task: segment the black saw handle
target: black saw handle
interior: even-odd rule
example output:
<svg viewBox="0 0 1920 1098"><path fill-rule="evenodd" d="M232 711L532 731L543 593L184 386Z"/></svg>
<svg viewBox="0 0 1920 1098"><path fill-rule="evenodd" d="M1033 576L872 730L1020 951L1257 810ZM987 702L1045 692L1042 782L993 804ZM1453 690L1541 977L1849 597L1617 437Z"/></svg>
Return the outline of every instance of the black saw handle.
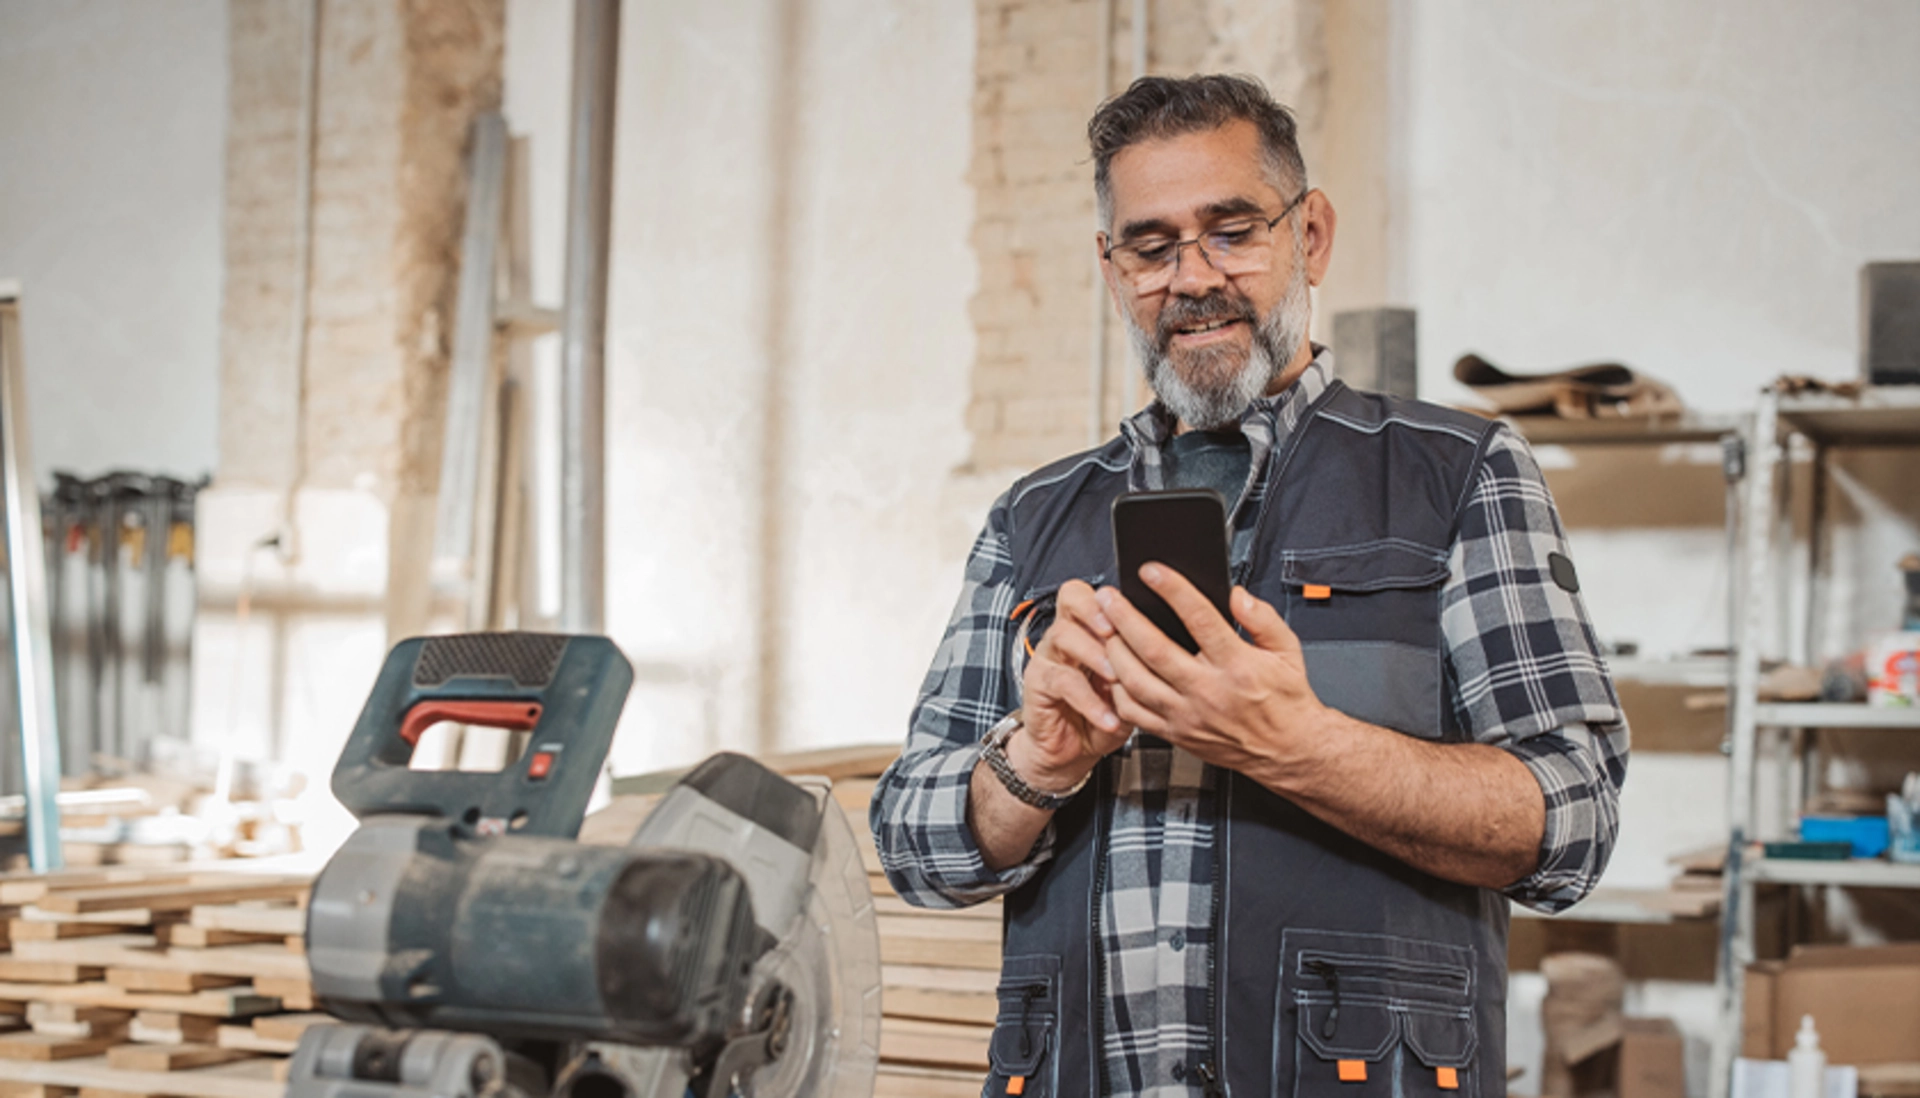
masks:
<svg viewBox="0 0 1920 1098"><path fill-rule="evenodd" d="M359 818L383 813L447 817L473 836L507 833L567 838L576 836L634 676L630 664L607 637L526 633L478 633L407 639L392 649L334 770L331 786L336 798ZM408 767L422 733L439 720L532 732L526 751L499 773L412 770Z"/></svg>

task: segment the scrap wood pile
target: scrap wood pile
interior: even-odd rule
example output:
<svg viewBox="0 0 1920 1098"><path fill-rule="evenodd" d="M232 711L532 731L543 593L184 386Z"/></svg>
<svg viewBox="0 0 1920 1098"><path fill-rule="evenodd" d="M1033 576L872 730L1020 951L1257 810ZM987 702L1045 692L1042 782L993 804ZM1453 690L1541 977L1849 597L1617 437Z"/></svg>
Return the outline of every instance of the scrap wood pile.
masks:
<svg viewBox="0 0 1920 1098"><path fill-rule="evenodd" d="M305 1027L324 1017L313 1012L302 938L308 880L222 870L197 872L126 868L73 870L44 875L0 875L0 947L0 1089L3 1098L170 1096L174 1098L278 1098L285 1061Z"/></svg>
<svg viewBox="0 0 1920 1098"><path fill-rule="evenodd" d="M998 900L958 911L936 911L910 907L892 891L883 873L867 822L867 809L878 775L897 755L897 747L836 748L760 759L771 768L787 775L820 775L834 780L834 797L846 814L860 848L874 898L883 970L881 1059L876 1098L976 1098L988 1068L988 1046L996 1011L996 994L1001 954L1001 905ZM625 795L587 821L582 840L624 842L659 796L655 793Z"/></svg>

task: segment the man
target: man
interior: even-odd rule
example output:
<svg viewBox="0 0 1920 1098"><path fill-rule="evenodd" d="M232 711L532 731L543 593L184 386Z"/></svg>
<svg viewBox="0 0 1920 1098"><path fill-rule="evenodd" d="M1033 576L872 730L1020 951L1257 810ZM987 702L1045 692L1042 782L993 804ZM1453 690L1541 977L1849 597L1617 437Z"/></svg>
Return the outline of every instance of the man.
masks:
<svg viewBox="0 0 1920 1098"><path fill-rule="evenodd" d="M1524 443L1499 424L1434 406L1357 393L1331 378L1329 354L1308 342L1309 291L1328 271L1336 219L1326 195L1308 187L1291 117L1251 80L1210 76L1138 81L1091 120L1102 271L1158 399L1109 443L1021 479L994 506L968 563L964 589L915 711L905 752L878 784L870 815L884 866L900 895L923 906L959 906L1005 895L1004 959L987 1094L1256 1094L1411 1093L1504 1094L1507 897L1547 911L1567 907L1591 889L1612 848L1628 733L1590 627L1548 491ZM1230 505L1231 623L1179 575L1149 564L1140 577L1173 606L1201 647L1193 656L1162 634L1115 589L1107 511L1122 492L1180 486L1216 486Z"/></svg>

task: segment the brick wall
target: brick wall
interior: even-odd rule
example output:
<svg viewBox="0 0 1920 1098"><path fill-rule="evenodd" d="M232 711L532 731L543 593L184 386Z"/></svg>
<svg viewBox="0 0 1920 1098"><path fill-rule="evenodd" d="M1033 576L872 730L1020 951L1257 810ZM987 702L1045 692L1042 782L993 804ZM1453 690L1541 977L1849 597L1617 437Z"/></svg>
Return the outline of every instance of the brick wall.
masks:
<svg viewBox="0 0 1920 1098"><path fill-rule="evenodd" d="M1028 468L1091 444L1095 316L1104 317L1107 379L1099 420L1101 437L1110 435L1119 416L1138 407L1145 397L1111 308L1095 302L1095 215L1084 125L1099 101L1101 0L976 0L977 49L971 181L976 191L975 247L981 282L971 307L978 343L968 415L975 469ZM1260 6L1221 0L1160 0L1150 6L1149 72L1236 71L1259 76L1279 98L1300 112L1310 171L1319 134L1326 77L1321 0L1277 0ZM1118 92L1128 79L1132 53L1131 3L1113 3L1111 87Z"/></svg>
<svg viewBox="0 0 1920 1098"><path fill-rule="evenodd" d="M431 492L437 464L448 340L464 194L463 154L472 115L499 104L505 0L323 0L318 6L319 54L312 179L312 233L306 330L297 332L301 260L300 169L307 4L298 0L234 0L231 10L231 66L225 240L227 273L222 322L221 482L225 485L368 487L383 495ZM304 372L296 364L301 340L307 353Z"/></svg>

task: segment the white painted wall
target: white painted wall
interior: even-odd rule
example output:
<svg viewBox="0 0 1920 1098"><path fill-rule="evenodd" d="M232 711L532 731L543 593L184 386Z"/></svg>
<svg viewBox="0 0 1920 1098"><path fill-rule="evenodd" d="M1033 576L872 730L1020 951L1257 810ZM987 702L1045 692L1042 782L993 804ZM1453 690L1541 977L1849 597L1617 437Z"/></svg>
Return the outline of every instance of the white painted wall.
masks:
<svg viewBox="0 0 1920 1098"><path fill-rule="evenodd" d="M790 5L735 0L701 5L626 5L622 41L608 359L608 628L639 670L613 759L616 774L690 762L719 747L772 748L897 739L956 590L963 556L998 484L955 473L968 448L962 420L974 347L965 306L974 286L968 163L974 38L971 5L820 0ZM557 300L564 199L569 6L545 0L509 2L506 111L532 147L537 292ZM553 395L550 356L541 391Z"/></svg>
<svg viewBox="0 0 1920 1098"><path fill-rule="evenodd" d="M161 5L121 0L11 0L0 7L0 274L23 282L23 328L31 438L42 481L56 468L89 474L120 467L194 477L211 471L215 462L221 258L221 213L227 82L227 14L225 0L173 0Z"/></svg>

